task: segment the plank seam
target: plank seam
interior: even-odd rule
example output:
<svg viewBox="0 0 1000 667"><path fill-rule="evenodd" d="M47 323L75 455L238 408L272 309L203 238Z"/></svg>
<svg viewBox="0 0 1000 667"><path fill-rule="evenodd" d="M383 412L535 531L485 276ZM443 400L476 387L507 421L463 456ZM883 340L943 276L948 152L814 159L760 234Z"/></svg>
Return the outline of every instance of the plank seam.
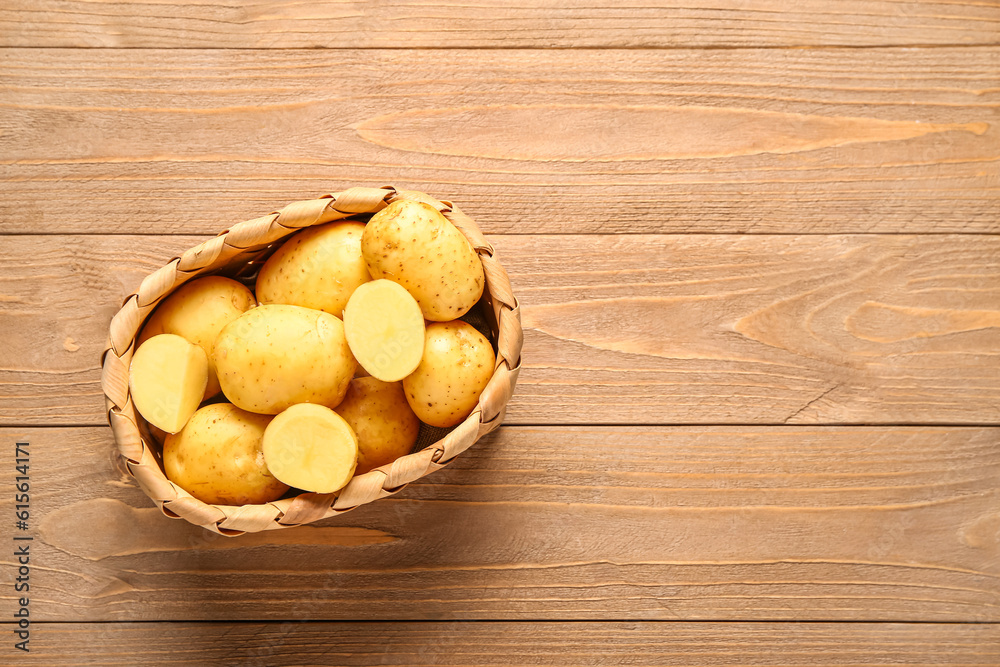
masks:
<svg viewBox="0 0 1000 667"><path fill-rule="evenodd" d="M257 47L185 47L139 46L124 47L110 46L92 46L6 45L0 46L0 51L17 49L28 50L133 51L262 51L266 52L315 51L339 52L344 51L580 51L741 51L838 50L846 51L904 49L960 49L993 48L1000 46L1000 42L948 43L944 44L916 43L851 45L819 44L771 45L742 46L736 45L694 46L629 46L625 45L542 46L491 46L487 47L467 46L423 46L416 48L404 46L383 46L369 47L361 46L339 47L281 47L277 48Z"/></svg>

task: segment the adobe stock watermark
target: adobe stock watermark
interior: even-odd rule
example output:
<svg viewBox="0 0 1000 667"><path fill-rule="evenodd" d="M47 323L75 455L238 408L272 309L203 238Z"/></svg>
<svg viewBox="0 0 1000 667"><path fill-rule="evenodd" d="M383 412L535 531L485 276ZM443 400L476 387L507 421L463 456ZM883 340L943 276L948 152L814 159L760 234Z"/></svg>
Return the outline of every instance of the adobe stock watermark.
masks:
<svg viewBox="0 0 1000 667"><path fill-rule="evenodd" d="M364 369L375 376L384 375L386 370L394 366L396 361L402 355L404 350L407 349L415 342L411 336L409 331L402 330L395 336L386 340L377 354L375 354L371 360L373 367Z"/></svg>
<svg viewBox="0 0 1000 667"><path fill-rule="evenodd" d="M33 538L28 532L29 528L31 501L30 443L26 441L17 441L14 445L15 449L14 506L14 516L12 520L17 531L13 536L13 547L14 565L16 569L13 586L16 610L13 615L16 624L13 631L15 635L14 649L30 653L30 599L31 545Z"/></svg>

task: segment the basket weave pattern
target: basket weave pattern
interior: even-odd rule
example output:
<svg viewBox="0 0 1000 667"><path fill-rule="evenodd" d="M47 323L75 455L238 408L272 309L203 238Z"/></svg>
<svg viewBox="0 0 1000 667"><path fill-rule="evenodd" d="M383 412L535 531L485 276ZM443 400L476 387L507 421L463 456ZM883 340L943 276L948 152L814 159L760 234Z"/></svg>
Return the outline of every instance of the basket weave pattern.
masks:
<svg viewBox="0 0 1000 667"><path fill-rule="evenodd" d="M507 273L494 257L494 250L474 222L448 201L439 201L419 192L386 188L353 188L312 200L295 202L270 215L243 222L173 259L143 280L137 292L129 296L111 322L109 340L103 354L101 381L114 438L128 470L146 494L158 504L165 515L182 518L220 534L231 535L295 526L337 515L401 490L405 485L443 467L480 438L500 426L519 374L522 333L518 303L512 292ZM481 259L486 279L484 298L490 306L497 353L495 371L472 413L441 440L390 464L353 478L347 486L333 494L306 493L264 504L237 506L211 505L198 500L165 477L156 448L143 437L129 391L129 369L135 341L143 322L161 300L187 281L206 274L248 266L285 237L305 227L376 212L399 199L421 200L439 210L467 237Z"/></svg>

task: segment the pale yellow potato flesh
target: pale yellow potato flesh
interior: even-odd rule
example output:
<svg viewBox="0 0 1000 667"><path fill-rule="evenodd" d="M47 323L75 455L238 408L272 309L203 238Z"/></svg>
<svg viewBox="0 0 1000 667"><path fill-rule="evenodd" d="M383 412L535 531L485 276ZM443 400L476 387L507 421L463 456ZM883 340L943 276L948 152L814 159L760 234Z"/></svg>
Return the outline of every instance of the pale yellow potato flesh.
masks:
<svg viewBox="0 0 1000 667"><path fill-rule="evenodd" d="M399 200L374 215L366 226L362 241L362 252L372 278L389 279L402 285L417 301L426 319L432 321L450 321L462 316L478 302L484 290L485 280L482 264L475 250L464 235L436 209L422 202Z"/></svg>
<svg viewBox="0 0 1000 667"><path fill-rule="evenodd" d="M297 306L273 304L258 306L226 326L215 343L214 356L223 392L232 403L245 410L265 414L276 414L297 403L315 403L334 407L340 403L355 372L356 363L347 344L342 320L325 312Z"/></svg>
<svg viewBox="0 0 1000 667"><path fill-rule="evenodd" d="M138 347L131 360L129 371L129 384L132 401L141 416L154 426L168 433L177 433L195 412L203 398L208 379L208 360L203 349L180 336L172 334L160 334L150 338Z"/></svg>
<svg viewBox="0 0 1000 667"><path fill-rule="evenodd" d="M192 416L180 432L166 437L163 447L163 460L166 477L205 503L225 505L259 504L277 500L288 490L288 486L275 478L268 470L262 450L262 440L265 429L273 417L244 411L229 403L217 403L202 407Z"/></svg>
<svg viewBox="0 0 1000 667"><path fill-rule="evenodd" d="M209 398L221 391L212 357L215 340L225 326L256 305L253 293L245 286L234 280L219 276L207 276L186 283L166 298L155 310L147 321L138 339L140 345L152 336L165 333L176 334L203 348L209 360L209 373L204 398Z"/></svg>
<svg viewBox="0 0 1000 667"><path fill-rule="evenodd" d="M365 473L373 469L390 463L400 457L411 453L419 434L420 422L408 404L400 382L384 382L374 377L363 377L352 380L346 396L335 411L351 426L357 437L359 451L356 475Z"/></svg>
<svg viewBox="0 0 1000 667"><path fill-rule="evenodd" d="M265 263L259 273L256 283L256 295L261 304L289 304L321 310L340 317L352 293L358 287L371 279L361 251L361 241L365 226L362 222L342 221L311 227L296 233L284 242Z"/></svg>
<svg viewBox="0 0 1000 667"><path fill-rule="evenodd" d="M424 351L421 362L415 371L402 381L407 401L418 418L431 426L448 427L458 424L471 413L492 376L495 363L495 355L489 340L473 327L462 321L431 323L427 326Z"/></svg>
<svg viewBox="0 0 1000 667"><path fill-rule="evenodd" d="M331 493L344 487L354 474L358 459L358 442L355 433L342 417L328 407L307 403L301 403L292 406L276 416L268 425L263 435L263 452L268 468L276 478L294 488L319 493Z"/></svg>
<svg viewBox="0 0 1000 667"><path fill-rule="evenodd" d="M344 325L347 341L356 360L370 375L385 382L399 381L415 370L423 354L425 325L421 310L415 299L400 285L388 280L380 279L364 284L356 289L344 311Z"/></svg>

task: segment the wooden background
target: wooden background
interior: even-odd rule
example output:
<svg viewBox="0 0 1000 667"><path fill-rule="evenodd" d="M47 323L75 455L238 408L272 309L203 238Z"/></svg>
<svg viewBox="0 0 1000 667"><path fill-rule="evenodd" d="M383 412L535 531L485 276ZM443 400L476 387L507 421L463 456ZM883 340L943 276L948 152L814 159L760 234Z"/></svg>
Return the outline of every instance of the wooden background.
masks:
<svg viewBox="0 0 1000 667"><path fill-rule="evenodd" d="M3 555L1 664L64 665L535 664L1000 665L1000 2L986 1L623 2L274 1L254 3L9 0L0 9L0 524L7 545L13 530L14 441L31 441L32 507L31 654L13 650L14 558ZM182 250L246 218L347 186L389 183L453 200L481 224L510 273L526 326L523 371L504 427L444 469L394 497L312 526L228 540L162 516L116 462L99 386L99 360L111 315L146 275Z"/></svg>

